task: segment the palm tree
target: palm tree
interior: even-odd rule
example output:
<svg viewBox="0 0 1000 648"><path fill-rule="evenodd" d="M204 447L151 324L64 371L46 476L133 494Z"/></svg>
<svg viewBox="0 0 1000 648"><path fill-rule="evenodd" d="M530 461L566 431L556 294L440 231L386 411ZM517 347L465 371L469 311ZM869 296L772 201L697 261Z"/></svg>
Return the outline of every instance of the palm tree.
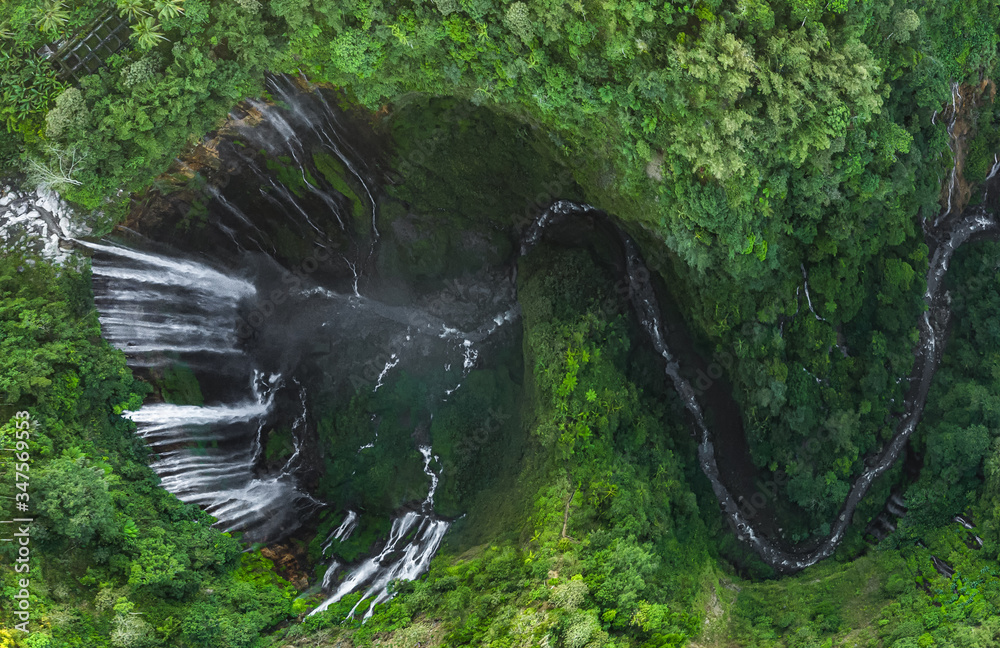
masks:
<svg viewBox="0 0 1000 648"><path fill-rule="evenodd" d="M142 16L148 16L149 14L145 7L144 0L117 0L116 4L119 10L120 16L127 17L130 22L136 22L140 21Z"/></svg>
<svg viewBox="0 0 1000 648"><path fill-rule="evenodd" d="M132 38L135 38L138 45L141 49L150 49L160 40L167 40L163 33L159 31L161 28L160 24L155 22L154 17L147 17L139 20L136 24L132 25Z"/></svg>
<svg viewBox="0 0 1000 648"><path fill-rule="evenodd" d="M183 12L182 6L183 0L154 0L154 10L157 12L160 19L165 20L175 18Z"/></svg>
<svg viewBox="0 0 1000 648"><path fill-rule="evenodd" d="M51 33L57 32L62 27L66 24L69 18L69 14L65 9L64 3L59 0L46 0L37 11L38 18L36 25L40 31Z"/></svg>

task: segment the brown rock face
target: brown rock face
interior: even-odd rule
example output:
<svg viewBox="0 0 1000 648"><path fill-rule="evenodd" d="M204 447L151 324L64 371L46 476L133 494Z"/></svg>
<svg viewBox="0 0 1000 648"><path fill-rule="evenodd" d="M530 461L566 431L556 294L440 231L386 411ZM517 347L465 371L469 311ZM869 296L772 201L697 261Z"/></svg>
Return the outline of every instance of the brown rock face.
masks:
<svg viewBox="0 0 1000 648"><path fill-rule="evenodd" d="M942 184L941 201L941 216L960 214L968 203L972 188L964 176L967 147L967 143L975 133L975 116L976 108L986 102L992 103L996 95L996 86L992 80L984 79L979 85L962 85L954 84L952 88L952 104L945 107L940 116L948 122L949 144L954 162L952 173Z"/></svg>
<svg viewBox="0 0 1000 648"><path fill-rule="evenodd" d="M305 590L309 586L307 551L303 544L294 540L273 545L260 550L263 556L273 561L277 573L292 584L299 591Z"/></svg>

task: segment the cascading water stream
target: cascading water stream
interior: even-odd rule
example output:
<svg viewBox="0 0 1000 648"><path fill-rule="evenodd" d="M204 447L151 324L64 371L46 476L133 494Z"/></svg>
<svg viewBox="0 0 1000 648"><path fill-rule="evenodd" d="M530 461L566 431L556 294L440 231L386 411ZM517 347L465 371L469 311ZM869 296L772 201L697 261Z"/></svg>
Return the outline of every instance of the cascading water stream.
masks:
<svg viewBox="0 0 1000 648"><path fill-rule="evenodd" d="M338 527L333 530L327 538L322 546L322 552L325 556L333 541L346 541L356 527L359 519L358 513L350 509L347 513L344 519Z"/></svg>
<svg viewBox="0 0 1000 648"><path fill-rule="evenodd" d="M291 428L293 441L293 454L285 463L281 471L281 476L289 475L297 466L301 453L306 432L306 422L308 414L307 397L306 389L301 385L297 379L293 379L299 389L299 399L301 407L301 411L292 424Z"/></svg>
<svg viewBox="0 0 1000 648"><path fill-rule="evenodd" d="M937 227L941 220L946 218L951 214L952 208L953 196L958 185L959 149L959 142L955 133L955 129L963 99L958 82L952 82L951 86L952 102L950 115L947 129L949 149L952 153L953 163L949 178L946 208L934 221L934 227Z"/></svg>
<svg viewBox="0 0 1000 648"><path fill-rule="evenodd" d="M431 468L432 461L439 461L439 457L433 455L431 446L427 445L418 446L418 449L424 458L424 472L430 478L431 482L428 493L422 505L422 512L428 513L433 511L433 499L439 483L439 477Z"/></svg>
<svg viewBox="0 0 1000 648"><path fill-rule="evenodd" d="M439 476L430 468L433 457L430 446L418 446L425 461L424 470L431 480L428 494L422 505L420 512L407 511L393 519L388 539L378 553L364 560L350 571L331 596L309 614L320 613L349 594L364 590L362 597L348 613L348 617L353 616L362 602L372 599L362 620L367 620L373 614L375 606L392 598L388 586L394 580L412 580L426 571L444 536L450 525L448 521L437 518L433 513L433 497L439 482ZM334 559L324 575L323 587L327 590L332 584L333 576L341 564ZM352 519L353 512L349 512L348 516L334 534L344 534L342 530Z"/></svg>
<svg viewBox="0 0 1000 648"><path fill-rule="evenodd" d="M322 555L326 557L328 550L334 541L339 541L343 542L347 540L353 532L358 523L359 517L355 511L349 510L341 524L329 534L322 547ZM321 590L328 591L332 585L334 577L343 564L340 561L335 559L330 564L326 570L321 582Z"/></svg>
<svg viewBox="0 0 1000 648"><path fill-rule="evenodd" d="M377 212L376 203L368 182L352 160L359 158L356 151L348 150L346 156L341 148L350 148L339 134L333 112L322 93L315 90L312 94L324 108L320 120L313 119L303 111L299 99L299 91L288 77L269 77L267 85L286 105L290 106L293 113L298 120L298 125L308 128L318 139L326 149L335 154L362 186L368 198L371 209L371 223L374 240L380 238L376 223ZM297 140L295 134L300 130L292 130L292 138ZM298 140L300 148L302 140ZM338 220L343 224L338 215Z"/></svg>
<svg viewBox="0 0 1000 648"><path fill-rule="evenodd" d="M373 241L379 240L376 201L371 186L372 182L357 162L360 158L340 133L340 125L332 108L319 90L305 94L289 77L273 76L267 79L268 90L282 103L282 108L251 99L247 102L261 114L279 139L261 139L262 130L258 127L244 129L243 135L255 140L276 157L287 153L296 164L304 186L328 208L343 231L345 224L335 198L326 190L311 183L306 172L306 167L312 156L313 146L334 156L363 190L371 216L371 229ZM280 194L284 202L293 206L297 212L316 233L324 235L289 190L258 170L258 174L269 181L273 189ZM308 146L302 136L303 132L311 135ZM306 98L313 105L306 107Z"/></svg>

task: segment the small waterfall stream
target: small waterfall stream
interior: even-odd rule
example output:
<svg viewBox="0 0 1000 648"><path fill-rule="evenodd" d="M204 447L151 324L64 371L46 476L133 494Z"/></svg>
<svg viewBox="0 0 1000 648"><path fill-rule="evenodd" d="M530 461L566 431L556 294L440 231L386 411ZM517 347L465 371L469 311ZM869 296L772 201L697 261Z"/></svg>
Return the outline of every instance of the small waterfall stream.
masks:
<svg viewBox="0 0 1000 648"><path fill-rule="evenodd" d="M345 541L350 537L357 525L359 519L357 513L349 509L343 521L327 538L322 547L322 553L325 558L328 551L334 541ZM324 574L321 584L321 590L327 591L332 587L334 577L343 564L338 560L334 559L329 565Z"/></svg>
<svg viewBox="0 0 1000 648"><path fill-rule="evenodd" d="M204 264L141 252L120 246L81 241L75 241L94 252L92 272L98 287L96 298L104 337L131 356L136 356L135 363L146 367L165 360L165 354L237 354L236 337L232 324L238 302L257 293L255 287L249 281L229 276Z"/></svg>
<svg viewBox="0 0 1000 648"><path fill-rule="evenodd" d="M439 482L439 475L432 470L431 463L436 460L429 445L417 447L425 459L424 471L431 481L427 496L419 511L407 511L393 520L388 539L380 552L364 560L347 575L330 597L312 611L310 615L322 612L348 594L365 589L362 598L347 615L352 617L360 604L374 596L362 620L367 620L373 614L375 606L392 598L387 586L394 580L412 580L426 571L450 525L448 521L437 518L433 513L433 497ZM323 588L328 589L332 584L333 575L341 565L335 559L328 568L323 578ZM353 512L349 512L343 523L334 532L333 538L350 534Z"/></svg>

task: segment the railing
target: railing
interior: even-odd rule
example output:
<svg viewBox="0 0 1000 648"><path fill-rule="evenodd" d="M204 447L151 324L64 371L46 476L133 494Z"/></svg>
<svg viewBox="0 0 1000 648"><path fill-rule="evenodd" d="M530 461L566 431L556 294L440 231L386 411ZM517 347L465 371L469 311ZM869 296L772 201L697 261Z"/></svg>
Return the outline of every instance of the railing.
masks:
<svg viewBox="0 0 1000 648"><path fill-rule="evenodd" d="M78 83L82 77L94 73L106 64L106 59L129 45L130 30L128 21L117 15L115 6L111 3L106 11L67 41L59 44L50 58L59 71L59 75L63 80Z"/></svg>

